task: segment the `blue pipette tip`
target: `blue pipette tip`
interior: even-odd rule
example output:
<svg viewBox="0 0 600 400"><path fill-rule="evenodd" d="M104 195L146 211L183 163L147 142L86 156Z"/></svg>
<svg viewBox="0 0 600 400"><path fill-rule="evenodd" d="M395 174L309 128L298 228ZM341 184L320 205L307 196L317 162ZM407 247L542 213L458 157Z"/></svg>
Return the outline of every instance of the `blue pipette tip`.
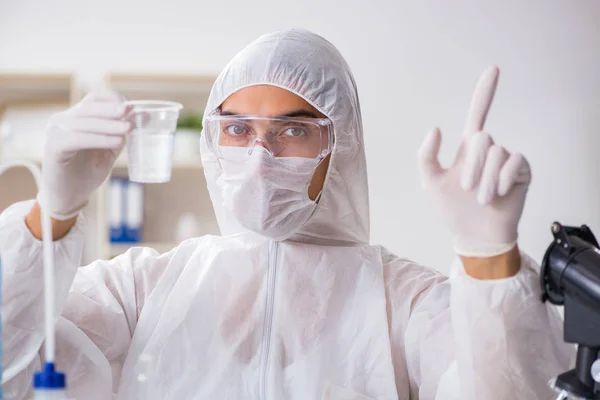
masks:
<svg viewBox="0 0 600 400"><path fill-rule="evenodd" d="M50 362L46 362L45 366L43 371L35 373L34 378L34 389L53 389L57 390L66 388L66 378L64 373L59 372L55 371L54 363Z"/></svg>

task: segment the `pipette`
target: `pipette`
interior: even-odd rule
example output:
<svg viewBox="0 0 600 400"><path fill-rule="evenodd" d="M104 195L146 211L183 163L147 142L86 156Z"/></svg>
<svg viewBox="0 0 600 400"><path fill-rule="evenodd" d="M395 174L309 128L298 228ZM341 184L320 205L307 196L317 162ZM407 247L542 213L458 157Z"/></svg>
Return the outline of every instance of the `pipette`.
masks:
<svg viewBox="0 0 600 400"><path fill-rule="evenodd" d="M45 361L43 371L35 373L33 382L36 400L65 400L66 378L65 374L56 371L54 366L55 356L55 329L54 320L55 306L53 241L50 215L41 206L41 214L43 249L44 277L44 298L45 306L44 313L45 335ZM42 204L47 204L46 194L43 188L41 170L37 165L27 160L11 160L0 164L0 175L12 167L26 167L34 178L37 189L40 194L39 198Z"/></svg>

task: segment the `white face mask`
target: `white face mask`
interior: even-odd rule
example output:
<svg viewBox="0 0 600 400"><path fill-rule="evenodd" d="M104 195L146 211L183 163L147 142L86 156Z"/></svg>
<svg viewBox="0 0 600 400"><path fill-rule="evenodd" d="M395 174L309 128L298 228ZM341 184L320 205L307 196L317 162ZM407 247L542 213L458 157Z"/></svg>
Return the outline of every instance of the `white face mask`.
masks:
<svg viewBox="0 0 600 400"><path fill-rule="evenodd" d="M248 157L248 148L226 148L229 155L228 159L219 159L223 171L216 182L222 193L225 208L232 213L239 223L246 229L278 241L287 239L300 229L310 217L316 208L316 202L308 197L308 187L320 160L296 157L274 158L262 146L256 146Z"/></svg>

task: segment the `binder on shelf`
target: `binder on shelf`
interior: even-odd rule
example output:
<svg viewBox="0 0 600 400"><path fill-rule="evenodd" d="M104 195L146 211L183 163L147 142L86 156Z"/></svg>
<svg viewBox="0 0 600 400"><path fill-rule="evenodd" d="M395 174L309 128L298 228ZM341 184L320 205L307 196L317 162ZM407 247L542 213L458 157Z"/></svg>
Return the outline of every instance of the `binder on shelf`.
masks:
<svg viewBox="0 0 600 400"><path fill-rule="evenodd" d="M142 185L138 183L132 182L125 178L111 177L109 188L109 193L108 210L110 226L110 243L138 243L142 241L143 216L144 202Z"/></svg>
<svg viewBox="0 0 600 400"><path fill-rule="evenodd" d="M111 177L109 187L108 210L107 214L108 214L110 230L110 243L116 243L123 242L124 237L123 210L122 201L123 203L123 179L119 178Z"/></svg>
<svg viewBox="0 0 600 400"><path fill-rule="evenodd" d="M143 189L142 184L128 181L126 181L126 197L125 230L125 234L127 241L137 243L141 242L143 219Z"/></svg>

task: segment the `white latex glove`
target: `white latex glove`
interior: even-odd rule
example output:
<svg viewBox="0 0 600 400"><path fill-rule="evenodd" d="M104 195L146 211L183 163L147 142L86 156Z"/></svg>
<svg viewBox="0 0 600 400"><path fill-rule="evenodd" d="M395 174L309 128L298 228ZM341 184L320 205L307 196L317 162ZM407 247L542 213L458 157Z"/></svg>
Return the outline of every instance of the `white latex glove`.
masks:
<svg viewBox="0 0 600 400"><path fill-rule="evenodd" d="M419 152L419 159L422 178L425 187L433 196L441 209L442 215L455 240L455 250L459 255L474 257L489 257L507 252L516 245L518 223L521 216L527 191L531 178L531 172L527 160L519 153L510 153L501 146L495 144L491 136L483 131L484 123L496 89L499 72L498 67L491 67L484 72L479 81L474 92L463 136L454 163L446 170L439 164L438 155L441 143L441 134L438 128L433 129L424 141Z"/></svg>
<svg viewBox="0 0 600 400"><path fill-rule="evenodd" d="M123 95L113 92L94 92L85 97L82 101L64 112L58 113L51 117L46 131L46 140L43 163L43 184L47 194L48 204L40 204L56 220L65 220L74 217L87 203L91 195L104 181L108 176L114 163L125 143L125 135L130 131L131 122L119 120L128 112Z"/></svg>

